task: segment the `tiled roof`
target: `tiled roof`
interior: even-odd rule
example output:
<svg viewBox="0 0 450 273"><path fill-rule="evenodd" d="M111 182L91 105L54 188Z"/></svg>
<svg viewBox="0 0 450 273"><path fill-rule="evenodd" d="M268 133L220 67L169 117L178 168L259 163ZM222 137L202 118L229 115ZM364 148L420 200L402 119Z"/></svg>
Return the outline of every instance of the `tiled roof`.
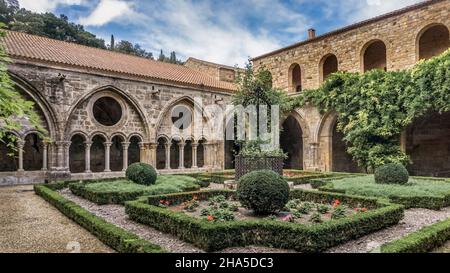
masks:
<svg viewBox="0 0 450 273"><path fill-rule="evenodd" d="M200 72L181 65L175 65L110 51L47 38L13 31L6 31L6 36L4 39L4 43L7 54L14 59L20 59L70 66L92 70L97 70L101 72L118 73L127 76L146 78L183 85L187 85L197 87L202 87L229 92L233 92L236 88L233 83L219 81L211 77Z"/></svg>

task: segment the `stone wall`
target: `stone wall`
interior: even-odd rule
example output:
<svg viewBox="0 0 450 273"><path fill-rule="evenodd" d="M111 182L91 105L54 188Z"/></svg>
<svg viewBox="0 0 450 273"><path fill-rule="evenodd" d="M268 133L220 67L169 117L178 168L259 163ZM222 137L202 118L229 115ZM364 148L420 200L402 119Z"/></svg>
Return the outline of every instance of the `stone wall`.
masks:
<svg viewBox="0 0 450 273"><path fill-rule="evenodd" d="M265 67L272 73L274 86L294 95L292 72L296 64L300 65L301 71L301 83L302 89L311 89L319 87L323 80L323 69L324 59L331 54L337 56L339 71L364 72L364 61L363 57L366 49L373 43L380 40L386 45L386 70L393 71L410 68L419 61L419 38L432 27L436 27L435 35L428 35L432 38L422 43L426 46L427 53L421 54L428 57L441 53L450 45L449 41L437 42L433 49L433 41L437 35L441 37L442 28L450 29L450 1L433 1L434 3L425 4L413 10L403 13L347 28L330 35L320 36L293 46L264 55L253 60L255 67ZM314 107L296 110L302 128L304 140L304 163L307 169L318 169L330 171L332 167L332 144L333 130L336 118L333 114L321 115ZM383 59L378 61L383 64Z"/></svg>

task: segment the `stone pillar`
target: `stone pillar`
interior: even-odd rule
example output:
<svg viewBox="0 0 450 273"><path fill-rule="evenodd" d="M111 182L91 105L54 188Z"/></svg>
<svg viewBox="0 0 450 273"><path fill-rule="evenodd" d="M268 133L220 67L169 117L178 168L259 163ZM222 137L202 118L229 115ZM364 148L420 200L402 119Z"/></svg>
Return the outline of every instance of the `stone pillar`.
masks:
<svg viewBox="0 0 450 273"><path fill-rule="evenodd" d="M318 165L319 151L319 143L312 143L310 144L311 150L311 166L304 166L304 170L305 169L315 170L315 171L319 169Z"/></svg>
<svg viewBox="0 0 450 273"><path fill-rule="evenodd" d="M183 169L185 168L184 161L184 149L185 143L183 142L181 142L178 144L179 148L179 169Z"/></svg>
<svg viewBox="0 0 450 273"><path fill-rule="evenodd" d="M19 140L17 141L18 155L18 172L24 172L23 160L23 156L25 141L23 140Z"/></svg>
<svg viewBox="0 0 450 273"><path fill-rule="evenodd" d="M165 144L166 160L165 169L168 170L172 169L171 168L170 163L171 161L170 156L171 144Z"/></svg>
<svg viewBox="0 0 450 273"><path fill-rule="evenodd" d="M63 170L65 166L64 160L65 162L64 151L64 142L59 141L55 143L56 145L57 153L56 158L57 160L56 165L56 169L59 170Z"/></svg>
<svg viewBox="0 0 450 273"><path fill-rule="evenodd" d="M192 144L192 168L198 168L197 155L198 144Z"/></svg>
<svg viewBox="0 0 450 273"><path fill-rule="evenodd" d="M143 163L148 163L147 160L147 155L146 150L145 143L141 142L139 143L140 153L140 162Z"/></svg>
<svg viewBox="0 0 450 273"><path fill-rule="evenodd" d="M106 142L104 143L105 149L105 168L104 172L111 172L110 165L110 148L112 144L112 142Z"/></svg>
<svg viewBox="0 0 450 273"><path fill-rule="evenodd" d="M149 164L155 167L156 169L157 163L157 151L158 143L150 143L149 146Z"/></svg>
<svg viewBox="0 0 450 273"><path fill-rule="evenodd" d="M92 142L90 141L86 142L85 143L85 173L91 173L90 160L91 150Z"/></svg>
<svg viewBox="0 0 450 273"><path fill-rule="evenodd" d="M65 159L64 163L65 161L64 169L68 171L70 171L70 149L71 141L66 141L68 142L64 142L64 147Z"/></svg>
<svg viewBox="0 0 450 273"><path fill-rule="evenodd" d="M122 143L123 155L123 171L125 172L127 170L128 166L128 150L130 143L128 142L122 142L121 145Z"/></svg>
<svg viewBox="0 0 450 273"><path fill-rule="evenodd" d="M48 144L47 142L43 142L42 144L43 158L43 164L42 171L47 171L48 169Z"/></svg>

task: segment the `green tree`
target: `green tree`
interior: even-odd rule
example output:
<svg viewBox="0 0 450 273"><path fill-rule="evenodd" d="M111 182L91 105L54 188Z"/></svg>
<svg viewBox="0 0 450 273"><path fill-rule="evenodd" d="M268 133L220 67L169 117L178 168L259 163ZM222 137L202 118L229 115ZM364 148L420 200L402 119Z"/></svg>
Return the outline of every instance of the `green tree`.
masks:
<svg viewBox="0 0 450 273"><path fill-rule="evenodd" d="M158 61L163 62L167 61L166 60L166 56L164 54L163 50L161 49L158 59Z"/></svg>
<svg viewBox="0 0 450 273"><path fill-rule="evenodd" d="M32 126L34 126L37 130L43 134L45 134L45 130L42 128L40 118L34 110L34 103L23 99L21 95L15 90L14 85L9 76L7 68L7 65L10 61L4 50L3 45L0 45L0 141L6 141L11 147L15 137L11 134L7 134L13 131L20 131L21 127L20 120L26 118ZM6 36L5 32L0 30L0 39ZM0 28L4 27L1 23Z"/></svg>
<svg viewBox="0 0 450 273"><path fill-rule="evenodd" d="M115 46L113 50L119 52L127 54L133 55L150 59L153 59L153 54L150 52L148 52L139 45L137 44L133 45L132 43L128 41L122 40Z"/></svg>

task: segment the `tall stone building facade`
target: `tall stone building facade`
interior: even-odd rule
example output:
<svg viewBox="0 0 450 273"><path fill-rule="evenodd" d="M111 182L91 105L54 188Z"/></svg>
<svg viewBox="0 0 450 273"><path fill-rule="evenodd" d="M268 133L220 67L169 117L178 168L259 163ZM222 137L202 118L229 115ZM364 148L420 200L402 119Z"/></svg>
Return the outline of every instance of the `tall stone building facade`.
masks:
<svg viewBox="0 0 450 273"><path fill-rule="evenodd" d="M8 32L3 42L13 62L9 66L9 71L18 92L26 99L33 101L47 131L44 141L24 119L22 131L10 133L19 137L14 151L0 141L0 185L7 184L41 182L45 179L85 179L123 176L127 165L136 162L145 162L153 165L162 172L192 172L228 168L233 166L233 144L210 136L225 134L224 126L211 125L209 118L202 110L199 119L193 119L190 114L203 107L197 103L200 98L203 105L211 105L223 108L229 103L236 88L233 82L239 69L190 58L184 66L167 64L112 52L15 32ZM318 87L329 74L338 71L364 72L376 68L392 71L413 67L420 59L428 59L445 51L450 45L450 0L432 0L318 36L310 29L310 39L252 59L256 67L266 66L272 74L274 85L295 96L304 90ZM282 123L281 146L289 155L285 168L312 170L356 172L360 171L346 152L346 145L336 127L336 114L332 112L322 115L313 106L294 110ZM401 138L401 146L412 158L411 172L416 175L450 176L450 113L430 113L429 117L418 120L405 131ZM172 125L187 115L193 126L174 133Z"/></svg>
<svg viewBox="0 0 450 273"><path fill-rule="evenodd" d="M266 67L272 73L273 83L276 87L286 90L291 96L295 96L303 90L317 88L329 74L338 71L358 72L363 73L372 69L381 69L393 71L411 68L420 60L427 59L442 53L450 47L449 33L450 25L450 0L434 0L425 2L328 33L317 37L313 28L309 32L309 39L304 41L252 59L256 67ZM346 145L342 140L343 135L336 130L336 113L320 114L317 109L309 107L294 110L284 123L284 131L281 137L281 144L285 151L289 152L290 158L287 163L290 167L304 169L314 169L326 171L346 171L353 172L360 171L346 152ZM406 130L401 139L401 145L411 157L413 163L410 167L411 172L416 175L441 176L450 176L450 113L439 114L431 113L429 117L417 121Z"/></svg>

